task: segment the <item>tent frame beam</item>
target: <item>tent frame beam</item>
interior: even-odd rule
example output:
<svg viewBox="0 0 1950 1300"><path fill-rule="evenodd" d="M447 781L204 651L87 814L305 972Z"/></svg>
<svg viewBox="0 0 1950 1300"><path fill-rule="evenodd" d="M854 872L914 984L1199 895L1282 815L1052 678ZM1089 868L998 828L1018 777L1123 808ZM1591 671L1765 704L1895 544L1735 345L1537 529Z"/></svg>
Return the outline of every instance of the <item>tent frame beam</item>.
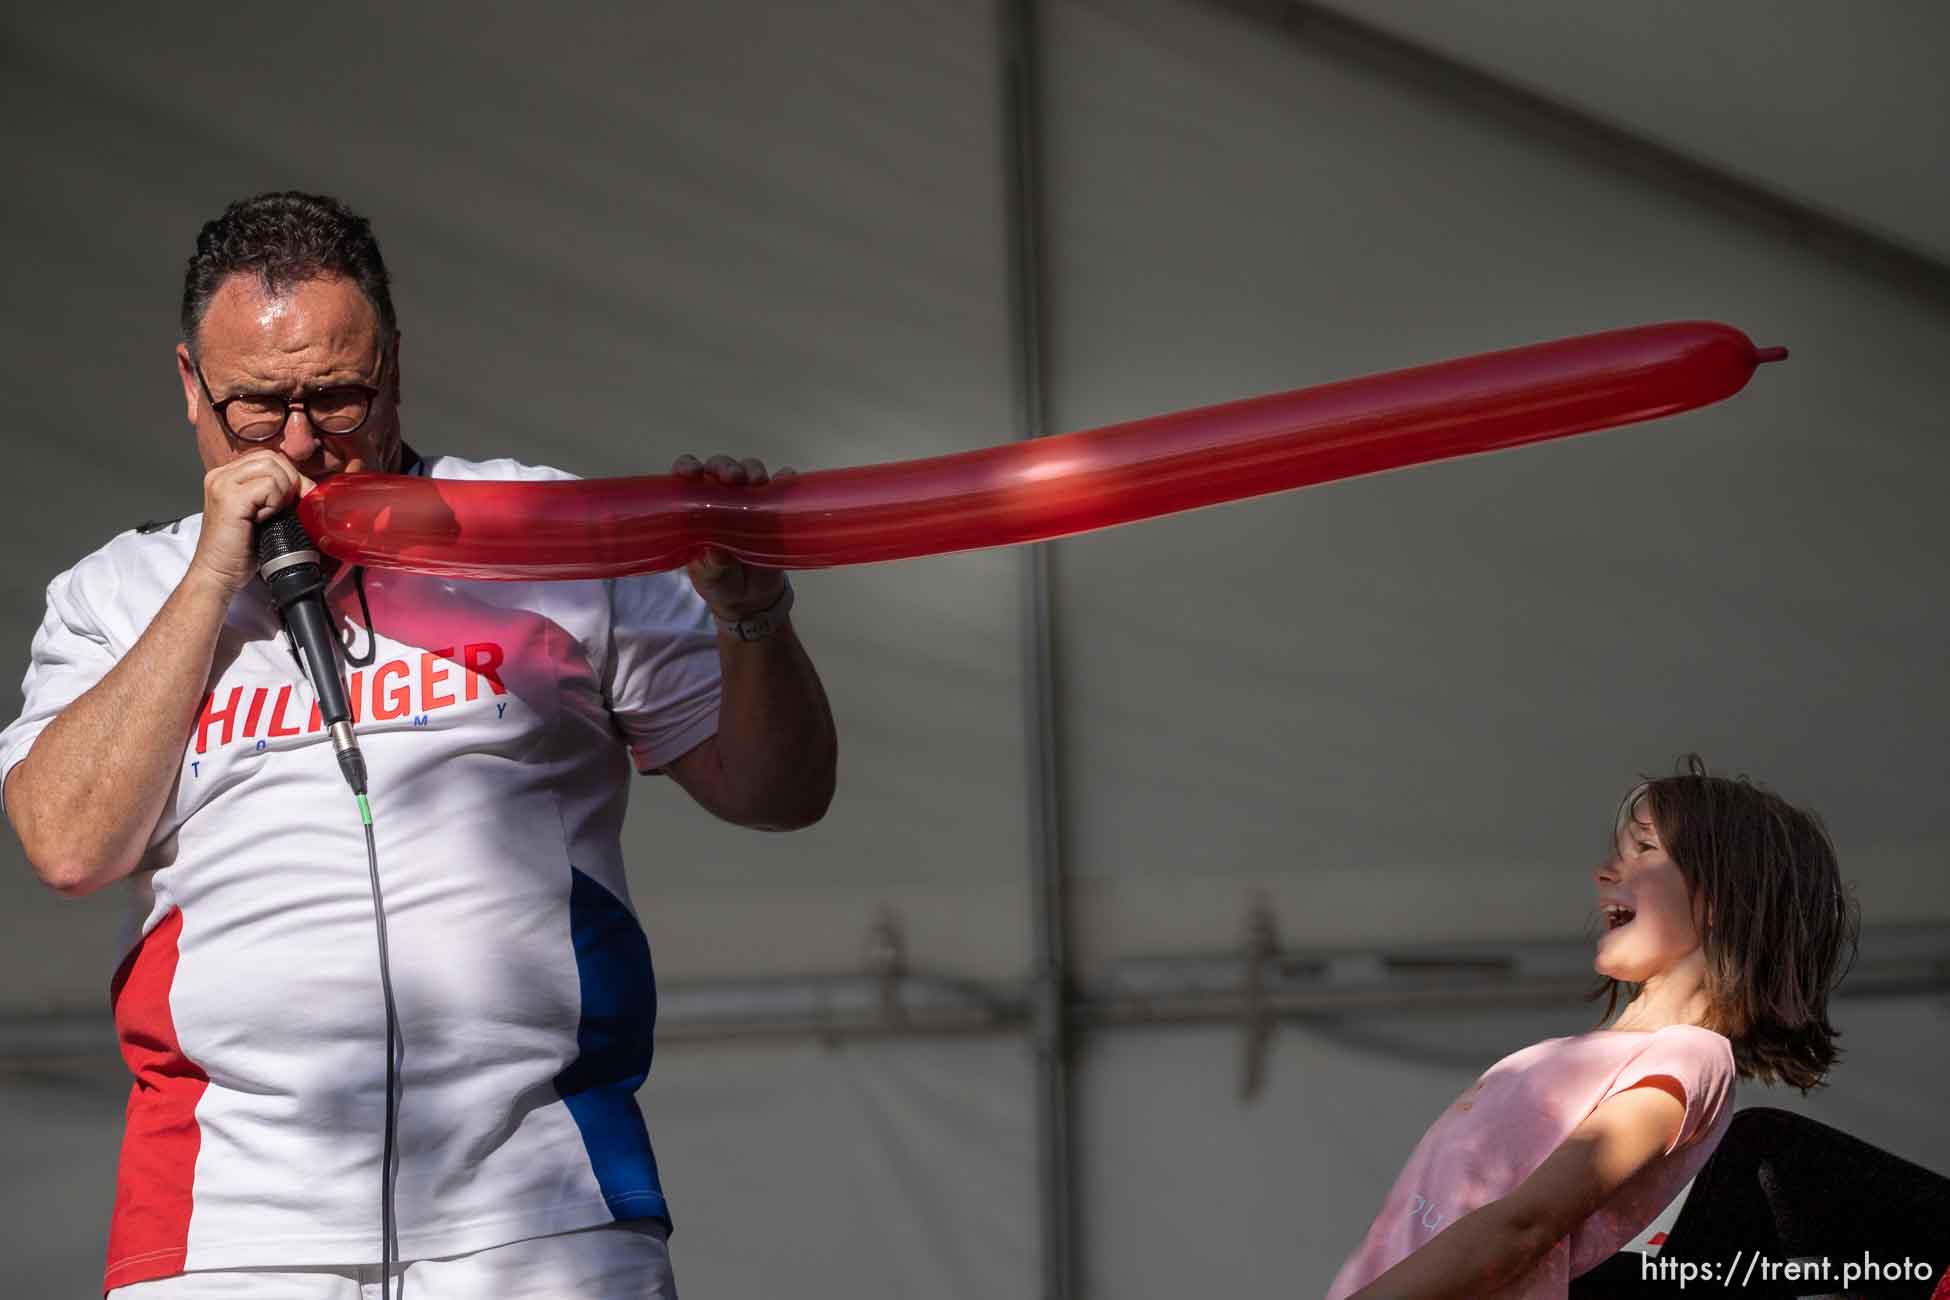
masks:
<svg viewBox="0 0 1950 1300"><path fill-rule="evenodd" d="M1078 1293L1077 1186L1074 1174L1073 1020L1070 957L1071 918L1061 836L1050 546L1043 544L1020 548L1021 652L1033 970L1027 1008L1036 1060L1036 1151L1042 1300L1067 1300ZM1034 0L1002 0L998 13L1008 251L1011 265L1010 326L1018 425L1025 440L1048 433L1043 305L1045 271L1042 261L1042 122L1037 52L1038 14Z"/></svg>
<svg viewBox="0 0 1950 1300"><path fill-rule="evenodd" d="M1067 1002L1065 1018L1071 1033L1223 1025L1254 1034L1266 1015L1284 1023L1435 1010L1582 1009L1593 980L1589 942L1456 943L1368 949L1265 950L1250 939L1237 951L1119 961ZM833 1045L856 1040L1039 1034L1034 982L960 979L906 972L870 971L856 974L740 979L665 985L659 989L658 1048L703 1043L811 1040ZM1950 922L1866 927L1860 957L1834 993L1839 1003L1950 995ZM105 1065L114 1057L115 1029L107 1014L91 1009L0 1016L0 1065L43 1067L63 1060Z"/></svg>
<svg viewBox="0 0 1950 1300"><path fill-rule="evenodd" d="M1583 158L1688 197L1737 220L1802 246L1816 256L1849 266L1942 308L1950 305L1950 263L1849 218L1485 68L1450 55L1317 0L1203 0L1209 7L1252 20L1308 49L1492 121L1509 130L1571 150Z"/></svg>

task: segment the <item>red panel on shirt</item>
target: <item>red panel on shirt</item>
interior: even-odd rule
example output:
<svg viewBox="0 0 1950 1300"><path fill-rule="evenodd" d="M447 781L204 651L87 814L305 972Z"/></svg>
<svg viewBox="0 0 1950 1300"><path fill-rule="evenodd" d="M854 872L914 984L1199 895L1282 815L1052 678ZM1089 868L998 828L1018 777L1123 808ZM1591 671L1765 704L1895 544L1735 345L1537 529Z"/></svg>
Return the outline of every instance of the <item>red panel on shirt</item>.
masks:
<svg viewBox="0 0 1950 1300"><path fill-rule="evenodd" d="M176 909L143 938L119 970L111 987L111 1000L124 1059L135 1079L127 1107L104 1289L180 1273L185 1264L195 1165L201 1141L195 1111L208 1083L207 1074L184 1055L172 1019L169 997L178 961L182 914Z"/></svg>

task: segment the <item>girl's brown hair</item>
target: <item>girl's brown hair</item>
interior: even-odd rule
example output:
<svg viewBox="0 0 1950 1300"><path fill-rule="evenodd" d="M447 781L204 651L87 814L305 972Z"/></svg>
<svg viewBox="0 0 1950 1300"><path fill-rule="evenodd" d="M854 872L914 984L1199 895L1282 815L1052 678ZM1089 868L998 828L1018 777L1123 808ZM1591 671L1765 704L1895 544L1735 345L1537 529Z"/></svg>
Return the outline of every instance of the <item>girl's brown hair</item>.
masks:
<svg viewBox="0 0 1950 1300"><path fill-rule="evenodd" d="M1837 855L1821 818L1748 781L1710 776L1698 754L1690 754L1675 776L1647 780L1625 795L1616 825L1621 827L1644 806L1667 852L1685 878L1699 921L1710 1008L1705 1026L1730 1038L1739 1076L1807 1089L1820 1085L1841 1054L1827 1010L1828 997L1854 960L1859 940L1859 908L1841 884ZM1590 996L1608 998L1606 1017L1616 1009L1621 983L1606 977ZM1622 985L1636 997L1639 985Z"/></svg>

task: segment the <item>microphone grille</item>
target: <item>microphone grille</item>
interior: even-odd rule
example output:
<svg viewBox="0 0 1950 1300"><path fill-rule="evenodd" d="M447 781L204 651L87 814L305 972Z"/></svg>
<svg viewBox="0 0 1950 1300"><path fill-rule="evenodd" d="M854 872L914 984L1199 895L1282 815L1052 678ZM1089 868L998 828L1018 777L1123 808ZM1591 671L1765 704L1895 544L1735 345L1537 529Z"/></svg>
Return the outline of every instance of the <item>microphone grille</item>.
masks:
<svg viewBox="0 0 1950 1300"><path fill-rule="evenodd" d="M260 568L282 557L300 552L311 552L315 555L315 547L293 508L287 508L258 526L256 533L256 551Z"/></svg>

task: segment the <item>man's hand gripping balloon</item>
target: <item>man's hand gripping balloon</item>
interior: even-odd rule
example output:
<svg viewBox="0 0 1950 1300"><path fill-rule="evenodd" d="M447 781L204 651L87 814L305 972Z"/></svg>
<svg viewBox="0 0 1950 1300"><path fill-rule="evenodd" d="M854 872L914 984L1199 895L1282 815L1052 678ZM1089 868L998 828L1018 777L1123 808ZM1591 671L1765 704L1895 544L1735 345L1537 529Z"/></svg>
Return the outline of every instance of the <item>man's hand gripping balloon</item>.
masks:
<svg viewBox="0 0 1950 1300"><path fill-rule="evenodd" d="M734 623L775 606L783 592L784 576L783 570L749 565L719 547L707 546L686 563L686 573L697 592L720 621ZM679 479L694 481L707 478L728 486L761 486L769 482L785 482L796 474L789 467L770 474L762 460L716 455L705 461L686 453L674 461L670 472Z"/></svg>

